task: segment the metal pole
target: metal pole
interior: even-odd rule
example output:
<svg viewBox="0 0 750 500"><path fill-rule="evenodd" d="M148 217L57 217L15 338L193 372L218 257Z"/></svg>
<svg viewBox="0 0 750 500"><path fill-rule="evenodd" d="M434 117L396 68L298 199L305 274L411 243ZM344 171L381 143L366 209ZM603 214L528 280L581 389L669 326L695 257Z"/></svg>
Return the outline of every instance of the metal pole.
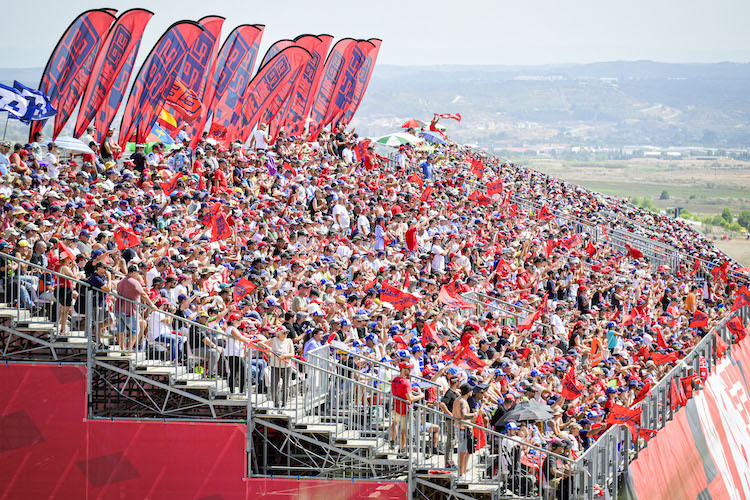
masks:
<svg viewBox="0 0 750 500"><path fill-rule="evenodd" d="M247 398L246 410L247 414L246 437L246 450L247 464L246 477L249 478L253 476L252 469L253 452L254 452L252 436L255 428L255 421L253 409L253 404L250 396L250 392L252 383L251 376L251 371L249 370L250 358L246 357L245 360L245 368L246 372L245 381L245 390Z"/></svg>
<svg viewBox="0 0 750 500"><path fill-rule="evenodd" d="M101 319L96 317L93 306L93 298L91 289L86 288L85 291L85 310L87 320L83 322L87 341L87 393L88 401L87 416L90 412L93 398L93 380L94 358L96 347L95 335L93 326L94 322Z"/></svg>
<svg viewBox="0 0 750 500"><path fill-rule="evenodd" d="M3 140L5 140L7 132L8 123L9 119L9 112L6 111L6 119L4 131L3 136Z"/></svg>
<svg viewBox="0 0 750 500"><path fill-rule="evenodd" d="M408 450L407 456L408 460L408 474L407 478L408 500L412 500L414 495L413 490L414 486L413 471L413 459L412 461L413 454L412 437L414 434L414 421L414 408L413 404L408 404L407 438Z"/></svg>

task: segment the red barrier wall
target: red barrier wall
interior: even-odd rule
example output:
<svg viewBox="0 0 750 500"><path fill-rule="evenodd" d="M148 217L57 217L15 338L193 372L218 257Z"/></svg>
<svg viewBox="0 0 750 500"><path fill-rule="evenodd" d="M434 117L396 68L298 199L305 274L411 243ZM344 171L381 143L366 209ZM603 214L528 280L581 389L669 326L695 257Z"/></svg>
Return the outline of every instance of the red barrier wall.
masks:
<svg viewBox="0 0 750 500"><path fill-rule="evenodd" d="M256 498L260 497L317 499L370 498L389 499L406 498L406 486L402 483L363 481L354 483L339 481L268 479L245 480L245 426L233 424L141 421L116 421L86 420L85 367L68 365L45 365L11 364L0 366L0 498L25 500L47 498L74 499L173 499L177 498L214 499Z"/></svg>
<svg viewBox="0 0 750 500"><path fill-rule="evenodd" d="M708 378L705 390L689 401L687 407L679 409L674 418L650 442L648 446L630 466L633 493L641 500L702 498L725 499L742 499L750 497L750 343L747 339L732 348L731 356L726 356Z"/></svg>

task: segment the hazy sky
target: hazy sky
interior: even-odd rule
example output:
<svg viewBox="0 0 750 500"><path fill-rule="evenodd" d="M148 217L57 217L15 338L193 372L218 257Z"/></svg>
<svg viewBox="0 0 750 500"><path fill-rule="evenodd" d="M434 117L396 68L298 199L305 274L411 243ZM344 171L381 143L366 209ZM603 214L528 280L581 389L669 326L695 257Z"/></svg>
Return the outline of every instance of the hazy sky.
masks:
<svg viewBox="0 0 750 500"><path fill-rule="evenodd" d="M35 4L33 18L20 22L5 22L0 40L1 67L43 67L59 37L77 14L90 8L111 7L122 11L135 7L143 7L156 12L145 34L139 61L143 59L150 48L169 25L179 19L198 19L211 13L226 17L223 39L237 24L266 24L260 58L271 42L305 33L329 33L335 37L380 38L384 41L378 60L380 64L418 65L429 64L508 64L513 65L648 59L666 62L750 62L750 39L746 27L750 14L750 3L746 0L637 0L621 1L607 0L425 1L392 0L335 2L296 1L151 0L147 2L114 1L104 2L70 0L63 2L43 0Z"/></svg>

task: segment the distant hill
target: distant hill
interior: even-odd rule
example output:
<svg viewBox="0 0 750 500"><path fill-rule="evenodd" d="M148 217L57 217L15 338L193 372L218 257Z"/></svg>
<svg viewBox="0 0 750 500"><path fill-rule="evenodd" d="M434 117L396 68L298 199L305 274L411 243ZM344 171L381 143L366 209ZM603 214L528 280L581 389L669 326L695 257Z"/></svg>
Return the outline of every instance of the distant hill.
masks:
<svg viewBox="0 0 750 500"><path fill-rule="evenodd" d="M630 145L733 147L749 147L750 138L750 64L725 63L709 64L671 64L645 61L535 66L400 66L378 65L354 123L362 135L374 136L395 130L406 120L412 118L429 119L433 112L462 113L463 122L446 121L450 136L459 141L496 149L540 145L607 146L614 147ZM33 86L38 84L42 68L7 69L0 69L0 82L8 84L14 79ZM24 130L11 121L9 132Z"/></svg>

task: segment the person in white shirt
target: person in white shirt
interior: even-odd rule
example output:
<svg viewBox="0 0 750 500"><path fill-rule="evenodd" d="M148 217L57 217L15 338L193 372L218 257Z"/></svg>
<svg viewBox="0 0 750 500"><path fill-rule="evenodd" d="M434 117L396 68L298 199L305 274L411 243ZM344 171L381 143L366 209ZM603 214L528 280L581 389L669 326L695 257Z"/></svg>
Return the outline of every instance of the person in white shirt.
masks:
<svg viewBox="0 0 750 500"><path fill-rule="evenodd" d="M345 204L343 199L339 198L336 202L336 204L333 208L331 213L332 213L335 222L343 233L348 234L350 228L351 222L351 218Z"/></svg>
<svg viewBox="0 0 750 500"><path fill-rule="evenodd" d="M58 178L60 173L60 168L57 156L57 148L56 143L50 142L48 145L48 151L46 155L44 160L47 164L47 171L50 178L54 180Z"/></svg>
<svg viewBox="0 0 750 500"><path fill-rule="evenodd" d="M257 129L253 132L251 140L250 147L252 148L254 147L256 151L266 151L268 148L271 140L266 131L267 127L265 123L260 123Z"/></svg>
<svg viewBox="0 0 750 500"><path fill-rule="evenodd" d="M190 140L190 139L187 132L188 123L183 123L180 131L177 135L175 142L178 144L182 144L184 140Z"/></svg>
<svg viewBox="0 0 750 500"><path fill-rule="evenodd" d="M86 128L86 133L80 137L80 139L85 145L89 146L91 142L95 142L96 143L94 136L95 131L95 127L91 126L90 126Z"/></svg>
<svg viewBox="0 0 750 500"><path fill-rule="evenodd" d="M357 219L357 229L359 233L365 235L365 236L370 234L370 222L363 211L361 211Z"/></svg>
<svg viewBox="0 0 750 500"><path fill-rule="evenodd" d="M11 149L11 143L8 141L3 141L0 144L0 175L3 175L7 173L10 166L10 160L8 155Z"/></svg>
<svg viewBox="0 0 750 500"><path fill-rule="evenodd" d="M433 242L431 252L433 254L432 265L432 270L441 272L445 270L445 256L448 252L441 247L439 243L442 239L441 235L437 235L433 237Z"/></svg>
<svg viewBox="0 0 750 500"><path fill-rule="evenodd" d="M353 163L354 155L352 149L352 142L350 142L343 148L342 153L342 158L345 162L347 165L351 165Z"/></svg>

